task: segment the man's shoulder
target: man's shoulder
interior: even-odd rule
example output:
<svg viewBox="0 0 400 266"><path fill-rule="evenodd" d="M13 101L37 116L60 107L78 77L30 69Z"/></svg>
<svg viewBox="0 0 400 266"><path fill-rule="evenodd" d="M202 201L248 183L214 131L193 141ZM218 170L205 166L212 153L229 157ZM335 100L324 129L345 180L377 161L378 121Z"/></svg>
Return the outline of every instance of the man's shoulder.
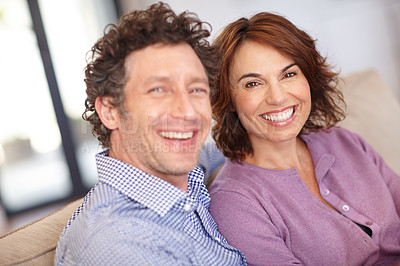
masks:
<svg viewBox="0 0 400 266"><path fill-rule="evenodd" d="M78 217L88 218L93 216L102 215L108 215L112 213L114 208L123 208L123 206L127 205L127 198L117 190L106 184L100 182L93 188L89 192L84 199L82 204L81 209L76 215Z"/></svg>
<svg viewBox="0 0 400 266"><path fill-rule="evenodd" d="M95 231L120 221L126 213L130 213L130 218L135 215L134 209L139 209L141 208L140 204L132 200L110 186L102 183L99 183L87 194L82 203L82 204L70 219L62 235L68 235L68 238L86 238Z"/></svg>
<svg viewBox="0 0 400 266"><path fill-rule="evenodd" d="M75 216L63 232L59 242L60 252L64 253L66 249L74 250L78 254L84 252L89 248L95 248L103 243L107 243L108 248L112 247L114 242L117 246L124 245L124 242L128 241L132 244L137 241L142 241L143 245L149 244L145 239L151 239L154 231L161 231L155 223L151 221L153 212L142 205L119 192L108 185L99 183L87 196L84 200L80 211Z"/></svg>

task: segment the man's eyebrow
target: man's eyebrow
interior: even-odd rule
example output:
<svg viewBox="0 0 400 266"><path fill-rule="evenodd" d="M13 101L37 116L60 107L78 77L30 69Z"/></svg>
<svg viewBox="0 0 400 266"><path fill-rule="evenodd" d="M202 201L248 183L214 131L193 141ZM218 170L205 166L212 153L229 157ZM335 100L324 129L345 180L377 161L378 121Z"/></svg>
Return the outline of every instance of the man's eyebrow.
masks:
<svg viewBox="0 0 400 266"><path fill-rule="evenodd" d="M254 77L258 78L262 75L255 73L248 73L243 75L238 79L237 83L238 81L239 83L239 81L248 77ZM281 72L282 73L286 71L292 67L298 64L295 63L292 63L282 69Z"/></svg>
<svg viewBox="0 0 400 266"><path fill-rule="evenodd" d="M193 83L204 83L208 84L209 82L208 78L204 77L194 77L189 80Z"/></svg>
<svg viewBox="0 0 400 266"><path fill-rule="evenodd" d="M149 77L146 81L148 83L154 82L158 82L171 81L172 79L172 78L166 75L166 76L161 75L159 76L153 76ZM192 77L189 79L190 83L204 83L208 84L209 82L207 77Z"/></svg>
<svg viewBox="0 0 400 266"><path fill-rule="evenodd" d="M150 77L146 79L146 82L150 83L152 82L167 81L171 79L167 76L163 76L159 75L161 76L150 76Z"/></svg>

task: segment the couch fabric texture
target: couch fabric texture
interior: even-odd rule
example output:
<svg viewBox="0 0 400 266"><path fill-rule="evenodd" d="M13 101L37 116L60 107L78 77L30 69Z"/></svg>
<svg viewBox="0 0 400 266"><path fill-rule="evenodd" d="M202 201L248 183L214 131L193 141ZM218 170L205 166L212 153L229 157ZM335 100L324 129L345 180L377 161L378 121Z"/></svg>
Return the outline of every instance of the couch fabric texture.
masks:
<svg viewBox="0 0 400 266"><path fill-rule="evenodd" d="M81 198L41 218L0 237L0 265L4 266L7 265L40 265L42 266L54 264L54 255L60 234L72 214L82 202Z"/></svg>

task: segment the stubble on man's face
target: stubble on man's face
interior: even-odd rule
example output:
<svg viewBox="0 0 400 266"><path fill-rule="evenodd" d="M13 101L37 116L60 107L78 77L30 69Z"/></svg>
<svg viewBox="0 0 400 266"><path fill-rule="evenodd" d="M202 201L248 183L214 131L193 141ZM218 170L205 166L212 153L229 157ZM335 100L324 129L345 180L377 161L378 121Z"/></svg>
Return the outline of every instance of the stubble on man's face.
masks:
<svg viewBox="0 0 400 266"><path fill-rule="evenodd" d="M126 95L124 105L126 112L121 120L121 126L118 130L120 138L120 148L115 151L116 157L144 171L159 177L168 179L180 176L186 176L196 166L202 145L209 132L211 117L211 109L209 95L210 91L207 76L200 60L188 44L182 43L175 45L166 45L156 44L134 52L126 58L126 66L129 77L125 89Z"/></svg>

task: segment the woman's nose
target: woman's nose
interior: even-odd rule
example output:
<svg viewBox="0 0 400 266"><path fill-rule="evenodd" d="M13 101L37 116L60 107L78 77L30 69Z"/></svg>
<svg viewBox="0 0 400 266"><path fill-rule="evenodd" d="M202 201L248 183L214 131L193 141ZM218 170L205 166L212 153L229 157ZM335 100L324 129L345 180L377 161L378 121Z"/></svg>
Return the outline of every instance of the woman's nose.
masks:
<svg viewBox="0 0 400 266"><path fill-rule="evenodd" d="M286 101L287 97L287 95L284 89L278 84L272 84L266 92L266 94L265 99L268 104L273 105L279 106L283 105Z"/></svg>

